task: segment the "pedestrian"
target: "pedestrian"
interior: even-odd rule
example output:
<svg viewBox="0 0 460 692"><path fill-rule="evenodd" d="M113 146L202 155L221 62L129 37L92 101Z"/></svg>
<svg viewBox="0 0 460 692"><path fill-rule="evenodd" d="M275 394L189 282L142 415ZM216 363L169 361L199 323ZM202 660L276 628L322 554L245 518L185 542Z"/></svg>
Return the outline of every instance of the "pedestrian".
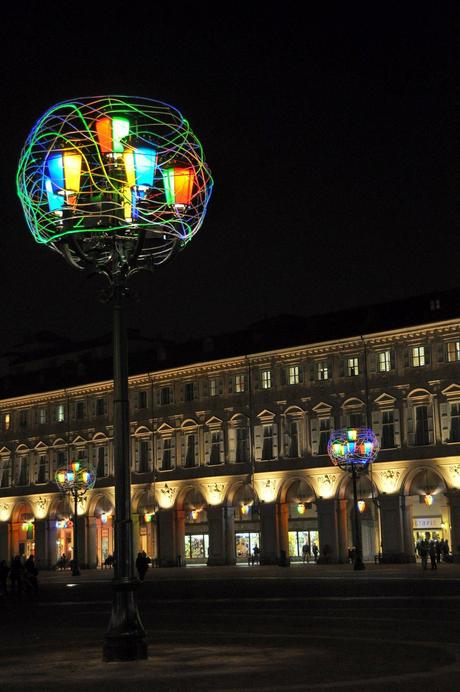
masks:
<svg viewBox="0 0 460 692"><path fill-rule="evenodd" d="M437 540L436 539L435 545L436 553L436 557L437 563L440 563L441 561L441 554L442 550L441 541Z"/></svg>
<svg viewBox="0 0 460 692"><path fill-rule="evenodd" d="M260 550L258 546L259 545L255 545L253 549L253 564L259 564L260 556Z"/></svg>
<svg viewBox="0 0 460 692"><path fill-rule="evenodd" d="M10 569L11 591L14 594L20 595L22 593L23 577L23 569L20 555L16 555L12 561Z"/></svg>
<svg viewBox="0 0 460 692"><path fill-rule="evenodd" d="M308 543L304 543L303 547L302 548L302 556L303 562L309 562L311 555L311 551L310 546Z"/></svg>
<svg viewBox="0 0 460 692"><path fill-rule="evenodd" d="M319 550L318 545L317 547L316 543L313 543L312 549L314 561L317 562Z"/></svg>
<svg viewBox="0 0 460 692"><path fill-rule="evenodd" d="M38 570L34 561L34 556L30 555L25 564L25 578L26 588L36 594L38 593Z"/></svg>
<svg viewBox="0 0 460 692"><path fill-rule="evenodd" d="M146 555L145 551L143 551L138 553L136 560L136 567L140 581L144 581L145 575L148 568L148 559Z"/></svg>
<svg viewBox="0 0 460 692"><path fill-rule="evenodd" d="M437 568L437 556L436 545L436 541L432 540L431 540L429 544L429 548L428 548L431 565L431 570L436 570Z"/></svg>
<svg viewBox="0 0 460 692"><path fill-rule="evenodd" d="M7 564L5 560L0 561L0 595L7 595L7 578L10 571Z"/></svg>

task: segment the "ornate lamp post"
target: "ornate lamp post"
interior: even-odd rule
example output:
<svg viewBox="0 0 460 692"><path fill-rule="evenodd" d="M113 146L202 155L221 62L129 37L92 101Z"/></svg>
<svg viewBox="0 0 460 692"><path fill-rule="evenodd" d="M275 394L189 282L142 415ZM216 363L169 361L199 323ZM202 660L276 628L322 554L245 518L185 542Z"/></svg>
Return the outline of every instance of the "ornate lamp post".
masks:
<svg viewBox="0 0 460 692"><path fill-rule="evenodd" d="M379 449L379 441L372 430L365 428L345 428L338 430L332 431L328 444L328 454L333 464L346 471L351 473L353 486L353 521L355 550L354 569L361 570L365 569L362 557L360 511L358 503L357 484L357 477L367 471L371 463L376 459Z"/></svg>
<svg viewBox="0 0 460 692"><path fill-rule="evenodd" d="M55 476L55 481L61 491L71 497L73 501L73 551L71 568L73 576L79 576L78 535L78 502L86 493L90 489L94 487L96 477L94 473L90 468L78 461L74 461L67 467L62 467L57 470Z"/></svg>
<svg viewBox="0 0 460 692"><path fill-rule="evenodd" d="M147 656L145 633L138 613L134 591L138 581L134 578L130 483L127 342L125 323L125 304L129 292L127 282L131 275L142 269L152 270L187 245L202 225L213 186L210 172L204 160L202 148L186 119L175 108L160 102L138 97L102 96L82 98L63 102L51 108L40 118L28 136L22 152L17 175L17 186L28 226L36 241L58 252L75 268L100 273L108 279L113 309L115 527L114 595L111 619L104 643L103 656L106 661L139 659Z"/></svg>

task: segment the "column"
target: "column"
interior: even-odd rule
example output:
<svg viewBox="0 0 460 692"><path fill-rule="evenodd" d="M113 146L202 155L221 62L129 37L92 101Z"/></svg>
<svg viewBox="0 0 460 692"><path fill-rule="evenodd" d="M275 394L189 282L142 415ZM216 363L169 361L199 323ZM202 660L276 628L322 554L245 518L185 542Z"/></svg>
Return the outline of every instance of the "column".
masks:
<svg viewBox="0 0 460 692"><path fill-rule="evenodd" d="M181 553L178 553L176 548L177 538L177 530L176 511L173 507L169 509L160 509L157 516L158 518L158 565L161 567L172 567L177 566L177 558L179 554L183 557L183 546ZM184 544L182 535L182 547Z"/></svg>
<svg viewBox="0 0 460 692"><path fill-rule="evenodd" d="M87 517L88 552L87 553L88 566L91 570L102 566L98 565L97 542L97 521L96 517Z"/></svg>
<svg viewBox="0 0 460 692"><path fill-rule="evenodd" d="M234 516L235 510L233 506L225 506L226 525L227 529L226 534L226 564L231 565L236 565L235 535L235 531Z"/></svg>
<svg viewBox="0 0 460 692"><path fill-rule="evenodd" d="M176 551L176 564L179 566L185 567L185 557L184 553L185 545L185 510L176 510L176 539L175 543Z"/></svg>
<svg viewBox="0 0 460 692"><path fill-rule="evenodd" d="M78 517L77 529L78 547L78 556L79 564L80 568L88 568L88 547L86 525L86 516L80 514Z"/></svg>
<svg viewBox="0 0 460 692"><path fill-rule="evenodd" d="M3 521L0 524L0 560L5 560L9 564L11 557L11 551L9 543L9 522Z"/></svg>
<svg viewBox="0 0 460 692"><path fill-rule="evenodd" d="M348 499L341 499L336 501L336 505L338 520L338 562L343 563L348 563L349 534L348 529Z"/></svg>
<svg viewBox="0 0 460 692"><path fill-rule="evenodd" d="M48 535L48 525L49 523L47 519L36 519L34 523L35 539L35 558L39 568L42 569L50 569L51 565L55 562L51 563L50 546Z"/></svg>
<svg viewBox="0 0 460 692"><path fill-rule="evenodd" d="M446 494L448 499L450 511L450 518L451 532L450 537L451 543L449 547L453 555L453 559L456 563L460 562L460 491L456 490L448 490Z"/></svg>
<svg viewBox="0 0 460 692"><path fill-rule="evenodd" d="M236 562L234 543L234 511L233 507L221 506L210 506L207 510L209 533L209 553L207 562L208 566L235 564Z"/></svg>
<svg viewBox="0 0 460 692"><path fill-rule="evenodd" d="M317 500L318 527L320 547L320 556L318 560L319 563L335 563L339 562L339 532L337 506L335 499L320 499Z"/></svg>
<svg viewBox="0 0 460 692"><path fill-rule="evenodd" d="M281 555L283 550L287 558L289 555L289 507L288 503L279 503L279 538L280 553Z"/></svg>
<svg viewBox="0 0 460 692"><path fill-rule="evenodd" d="M411 556L407 551L407 531L412 529L410 511L404 514L404 497L397 494L383 494L379 496L381 525L382 553L382 562L387 563L405 563L411 561Z"/></svg>
<svg viewBox="0 0 460 692"><path fill-rule="evenodd" d="M260 562L261 565L267 565L278 564L280 559L279 546L278 515L276 502L266 503L262 502L259 506L260 510L261 531Z"/></svg>
<svg viewBox="0 0 460 692"><path fill-rule="evenodd" d="M48 519L46 527L46 533L48 549L48 556L50 563L50 569L54 568L57 562L58 556L57 546L57 542L56 519Z"/></svg>

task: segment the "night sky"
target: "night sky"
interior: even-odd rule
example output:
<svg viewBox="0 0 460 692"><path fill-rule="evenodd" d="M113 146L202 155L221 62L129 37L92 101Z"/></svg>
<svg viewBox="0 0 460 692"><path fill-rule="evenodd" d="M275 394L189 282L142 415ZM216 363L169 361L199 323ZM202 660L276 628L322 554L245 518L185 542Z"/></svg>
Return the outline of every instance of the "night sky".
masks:
<svg viewBox="0 0 460 692"><path fill-rule="evenodd" d="M172 103L186 116L200 139L216 183L205 223L191 244L170 263L131 282L141 298L130 310L130 325L148 335L184 337L229 331L280 313L309 315L459 286L459 67L460 6L457 2L359 3L324 3L324 9L311 10L312 3L231 2L97 3L99 11L72 4L30 1L3 11L1 34L3 83L1 180L2 318L0 322L0 353L31 333L48 329L81 340L110 331L110 310L95 300L100 282L70 268L58 254L36 244L29 234L15 190L15 174L21 148L36 119L53 103L78 96L109 94L139 95Z"/></svg>

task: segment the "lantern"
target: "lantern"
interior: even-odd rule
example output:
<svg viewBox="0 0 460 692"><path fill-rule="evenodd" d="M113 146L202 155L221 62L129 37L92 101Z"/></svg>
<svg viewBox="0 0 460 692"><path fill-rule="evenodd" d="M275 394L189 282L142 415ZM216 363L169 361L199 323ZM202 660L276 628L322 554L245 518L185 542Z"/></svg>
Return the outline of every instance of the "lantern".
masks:
<svg viewBox="0 0 460 692"><path fill-rule="evenodd" d="M173 206L189 206L191 202L194 183L195 181L195 174L193 168L173 167L162 170L166 199L166 204Z"/></svg>
<svg viewBox="0 0 460 692"><path fill-rule="evenodd" d="M130 128L130 124L128 119L120 117L102 117L96 121L96 130L100 149L102 154L123 153L124 148L121 140L129 135Z"/></svg>
<svg viewBox="0 0 460 692"><path fill-rule="evenodd" d="M424 497L424 501L427 506L431 506L432 505L434 501L434 496L429 493L427 493Z"/></svg>
<svg viewBox="0 0 460 692"><path fill-rule="evenodd" d="M362 513L365 511L366 507L366 503L363 499L359 499L361 500L358 500L357 505L359 512Z"/></svg>

